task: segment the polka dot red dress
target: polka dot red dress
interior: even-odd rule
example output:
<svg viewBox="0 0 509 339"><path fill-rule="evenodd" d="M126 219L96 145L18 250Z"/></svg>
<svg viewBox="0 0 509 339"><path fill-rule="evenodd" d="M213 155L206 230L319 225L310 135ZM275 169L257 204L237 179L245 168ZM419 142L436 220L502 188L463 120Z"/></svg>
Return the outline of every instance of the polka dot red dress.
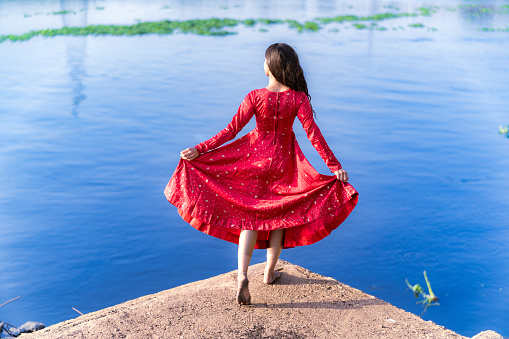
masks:
<svg viewBox="0 0 509 339"><path fill-rule="evenodd" d="M264 88L251 91L244 99L231 123L214 137L196 146L200 156L191 161L181 159L164 192L169 202L177 207L182 218L196 229L212 236L238 244L240 230L258 230L256 248L267 248L270 230L284 229L283 249L312 244L326 237L346 219L357 203L358 193L350 184L337 180L335 176L319 174L306 159L297 142L292 128L296 116L300 120L308 138L333 173L342 167L328 146L314 120L310 103L305 93L290 89L283 92L272 92ZM256 127L246 135L221 147L225 143L234 138L254 115L256 119Z"/></svg>

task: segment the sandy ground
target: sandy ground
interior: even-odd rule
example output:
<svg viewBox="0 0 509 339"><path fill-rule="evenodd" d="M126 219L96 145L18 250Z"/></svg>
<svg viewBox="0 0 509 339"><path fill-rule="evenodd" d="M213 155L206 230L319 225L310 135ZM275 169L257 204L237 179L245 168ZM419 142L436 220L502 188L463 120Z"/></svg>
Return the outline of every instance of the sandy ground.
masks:
<svg viewBox="0 0 509 339"><path fill-rule="evenodd" d="M53 325L35 333L20 335L21 339L95 338L269 338L466 338L450 330L393 306L388 303L328 277L322 276L284 261L279 261L276 268L283 274L273 285L266 285L262 283L264 263L251 266L248 274L253 305L241 307L235 303L236 281L236 271L227 273L146 296ZM499 338L494 335L475 338Z"/></svg>

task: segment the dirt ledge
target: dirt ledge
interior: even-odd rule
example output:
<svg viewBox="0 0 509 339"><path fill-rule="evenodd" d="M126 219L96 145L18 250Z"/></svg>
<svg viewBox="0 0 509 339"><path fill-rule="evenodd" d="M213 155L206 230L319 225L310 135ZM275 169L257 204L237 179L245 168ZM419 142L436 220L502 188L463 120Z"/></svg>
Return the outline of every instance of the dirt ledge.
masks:
<svg viewBox="0 0 509 339"><path fill-rule="evenodd" d="M266 285L262 283L264 263L251 266L249 272L250 288L253 306L239 306L235 304L236 271L227 273L146 296L53 325L34 333L20 335L21 339L94 338L272 338L405 338L467 338L430 321L425 321L415 315L395 307L384 301L328 277L322 276L290 263L280 260L276 269L283 273L274 285Z"/></svg>

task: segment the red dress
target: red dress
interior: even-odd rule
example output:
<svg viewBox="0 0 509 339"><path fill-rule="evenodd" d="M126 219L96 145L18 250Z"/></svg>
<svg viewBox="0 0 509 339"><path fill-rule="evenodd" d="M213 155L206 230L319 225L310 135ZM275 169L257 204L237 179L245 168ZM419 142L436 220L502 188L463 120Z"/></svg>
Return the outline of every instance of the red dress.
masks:
<svg viewBox="0 0 509 339"><path fill-rule="evenodd" d="M342 167L328 146L315 122L309 101L305 93L290 89L283 92L272 92L263 88L252 91L245 97L231 123L214 137L195 146L201 156L191 161L181 159L164 192L169 202L176 206L181 217L199 231L224 240L237 243L242 229L259 231L255 248L267 248L270 230L285 229L283 247L287 248L312 244L327 236L345 220L357 203L358 193L350 184L337 180L336 176L319 174L306 159L297 142L292 128L296 116L300 120L308 138L333 173ZM224 143L234 138L254 115L256 119L256 127L246 135L222 147Z"/></svg>

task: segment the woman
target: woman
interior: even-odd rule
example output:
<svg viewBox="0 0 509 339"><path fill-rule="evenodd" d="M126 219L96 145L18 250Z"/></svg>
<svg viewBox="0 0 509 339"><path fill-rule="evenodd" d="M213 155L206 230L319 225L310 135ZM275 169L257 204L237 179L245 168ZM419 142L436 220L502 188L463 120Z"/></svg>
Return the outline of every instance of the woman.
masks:
<svg viewBox="0 0 509 339"><path fill-rule="evenodd" d="M322 239L343 222L357 204L358 194L348 182L348 175L330 149L314 120L306 81L296 53L292 47L283 43L277 43L268 47L265 54L264 70L269 79L268 87L251 91L244 99L231 123L214 137L195 146L182 150L179 164L164 191L169 202L176 206L183 219L202 232L238 244L238 275L237 302L242 305L251 303L247 273L254 248L267 249L267 264L264 274L264 282L269 285L278 278L280 273L274 270L282 249L312 244ZM309 139L329 168L334 176L321 175L312 167L303 154L295 138L293 127L295 116L299 119ZM254 115L256 119L256 128L238 140L221 147L226 142L233 139Z"/></svg>

